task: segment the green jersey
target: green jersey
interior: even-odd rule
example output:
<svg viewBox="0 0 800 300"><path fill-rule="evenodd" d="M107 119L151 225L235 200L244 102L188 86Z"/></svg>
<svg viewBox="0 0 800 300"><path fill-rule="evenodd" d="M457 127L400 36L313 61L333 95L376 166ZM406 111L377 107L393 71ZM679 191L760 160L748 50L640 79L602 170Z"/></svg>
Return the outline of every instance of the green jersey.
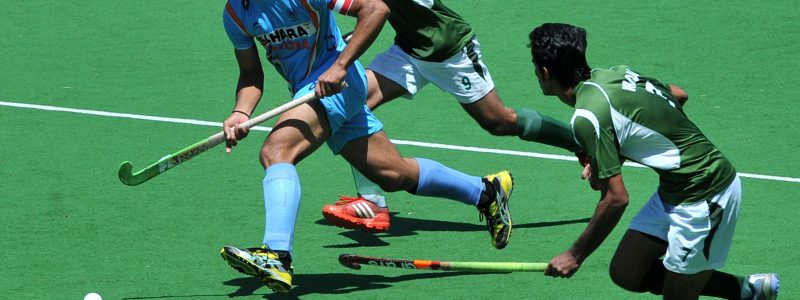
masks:
<svg viewBox="0 0 800 300"><path fill-rule="evenodd" d="M659 174L660 182L658 191L663 202L675 205L707 199L725 189L735 178L736 172L732 164L703 134L687 117L671 93L670 86L655 79L643 76L626 66L619 66L606 70L594 69L589 80L577 84L575 111L571 121L576 140L589 156L593 172L602 180L621 173L622 159L629 159L651 168Z"/></svg>
<svg viewBox="0 0 800 300"><path fill-rule="evenodd" d="M403 51L416 58L427 61L441 62L451 57L463 49L474 36L472 28L456 13L448 8L439 0L384 0L391 11L388 21L396 33L395 42Z"/></svg>

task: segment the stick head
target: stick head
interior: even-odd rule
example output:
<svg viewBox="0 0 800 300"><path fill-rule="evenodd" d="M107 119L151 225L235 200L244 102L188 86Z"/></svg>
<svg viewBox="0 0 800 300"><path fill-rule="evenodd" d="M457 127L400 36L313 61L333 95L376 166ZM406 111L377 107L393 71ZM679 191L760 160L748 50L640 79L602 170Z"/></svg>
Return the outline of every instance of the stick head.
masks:
<svg viewBox="0 0 800 300"><path fill-rule="evenodd" d="M352 269L359 270L361 269L361 265L357 262L355 261L354 256L355 255L349 254L340 254L339 258L338 259L340 264L346 267Z"/></svg>
<svg viewBox="0 0 800 300"><path fill-rule="evenodd" d="M135 185L135 184L132 179L133 179L133 175L132 171L133 167L131 162L127 161L124 161L120 166L118 172L118 176L120 180L123 184L130 185Z"/></svg>

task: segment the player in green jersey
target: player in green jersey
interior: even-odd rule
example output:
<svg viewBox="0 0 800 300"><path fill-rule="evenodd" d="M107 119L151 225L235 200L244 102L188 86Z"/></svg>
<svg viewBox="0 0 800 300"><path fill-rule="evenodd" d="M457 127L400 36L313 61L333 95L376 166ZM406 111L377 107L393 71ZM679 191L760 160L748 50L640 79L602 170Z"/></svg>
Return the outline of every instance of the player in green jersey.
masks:
<svg viewBox="0 0 800 300"><path fill-rule="evenodd" d="M619 244L610 266L610 278L619 286L632 292L649 292L670 299L696 299L701 295L733 299L776 299L778 290L778 276L773 273L737 277L717 270L724 265L731 243L741 201L741 184L733 165L684 114L682 103L688 96L679 88L643 75L627 66L591 70L586 62L585 51L587 44L585 30L571 25L547 23L534 29L529 37L536 78L544 94L558 97L564 103L575 108L571 122L575 138L589 158L590 175L600 187L601 197L594 214L586 229L566 251L551 260L544 274L556 277L571 277L591 253L599 247L619 221L629 201L621 170L623 160L633 160L656 171L659 176L659 188L634 218Z"/></svg>
<svg viewBox="0 0 800 300"><path fill-rule="evenodd" d="M421 89L429 83L453 95L467 113L491 134L502 136L517 135L522 139L540 142L559 147L575 152L579 151L566 124L530 109L512 109L505 106L499 97L488 69L481 58L480 46L470 25L460 16L438 0L384 0L391 11L388 21L396 33L393 45L382 53L378 54L368 67L367 74L369 84L367 104L373 110L382 105L400 97L412 98ZM381 189L353 170L359 197L342 197L336 205L326 205L323 209L323 214L328 221L341 227L377 232L387 231L389 227L389 212Z"/></svg>

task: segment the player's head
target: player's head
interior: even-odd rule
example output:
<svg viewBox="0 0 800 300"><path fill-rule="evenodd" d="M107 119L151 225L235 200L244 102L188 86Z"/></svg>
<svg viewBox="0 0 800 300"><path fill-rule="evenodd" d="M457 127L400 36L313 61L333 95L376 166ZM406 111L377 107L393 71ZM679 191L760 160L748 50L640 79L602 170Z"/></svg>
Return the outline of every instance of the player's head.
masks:
<svg viewBox="0 0 800 300"><path fill-rule="evenodd" d="M568 24L554 23L545 23L533 30L529 36L532 60L536 68L536 73L544 94L553 96L554 82L563 88L571 88L590 77L590 69L586 60L585 51L587 46L586 31L582 28Z"/></svg>

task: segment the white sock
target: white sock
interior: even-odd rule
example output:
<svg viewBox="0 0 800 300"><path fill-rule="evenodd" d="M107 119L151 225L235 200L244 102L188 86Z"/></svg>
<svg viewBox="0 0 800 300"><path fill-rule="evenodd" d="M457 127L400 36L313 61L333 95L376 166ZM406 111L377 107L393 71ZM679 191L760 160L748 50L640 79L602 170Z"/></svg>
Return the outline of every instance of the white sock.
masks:
<svg viewBox="0 0 800 300"><path fill-rule="evenodd" d="M385 200L384 191L376 184L372 182L368 179L361 173L357 170L351 166L352 171L356 187L358 194L363 198L372 202L376 205L383 208L387 206Z"/></svg>

